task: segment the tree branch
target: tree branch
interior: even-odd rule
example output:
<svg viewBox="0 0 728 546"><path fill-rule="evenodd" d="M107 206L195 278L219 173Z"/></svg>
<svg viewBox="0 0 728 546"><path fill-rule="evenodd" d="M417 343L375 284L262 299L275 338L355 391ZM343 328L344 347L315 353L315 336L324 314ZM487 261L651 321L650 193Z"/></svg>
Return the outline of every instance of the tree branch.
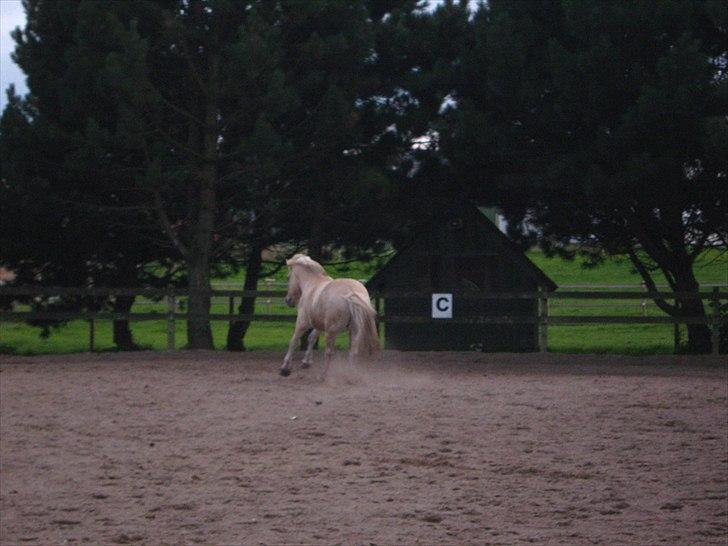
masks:
<svg viewBox="0 0 728 546"><path fill-rule="evenodd" d="M633 248L630 248L628 252L630 260L642 278L649 292L653 294L658 293L659 291L647 268L636 254ZM670 316L679 316L679 310L677 306L669 304L665 299L651 295L652 299L659 308Z"/></svg>
<svg viewBox="0 0 728 546"><path fill-rule="evenodd" d="M166 132L160 125L153 121L152 122L155 129L169 144L182 150L191 156L199 159L204 160L206 157L195 150L177 140Z"/></svg>
<svg viewBox="0 0 728 546"><path fill-rule="evenodd" d="M170 108L181 115L189 120L194 122L200 126L204 126L204 122L196 117L191 113L181 107L176 105L164 96L161 91L157 90L158 95L163 102Z"/></svg>
<svg viewBox="0 0 728 546"><path fill-rule="evenodd" d="M155 205L159 220L162 228L174 245L174 246L185 258L189 258L189 250L183 243L176 233L174 228L171 223L165 209L160 192L157 188L152 190Z"/></svg>

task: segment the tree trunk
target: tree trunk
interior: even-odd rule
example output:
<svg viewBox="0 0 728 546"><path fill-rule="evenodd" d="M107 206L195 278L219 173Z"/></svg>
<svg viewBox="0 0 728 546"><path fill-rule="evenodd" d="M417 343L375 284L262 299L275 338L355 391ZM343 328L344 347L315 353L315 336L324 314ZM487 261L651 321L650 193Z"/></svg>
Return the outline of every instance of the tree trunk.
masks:
<svg viewBox="0 0 728 546"><path fill-rule="evenodd" d="M709 326L705 324L687 324L687 344L685 348L687 352L692 354L699 353L711 353L711 332ZM683 298L676 300L680 311L680 316L685 317L706 317L705 308L703 302L697 296L694 298ZM686 272L682 272L680 277L677 278L676 291L681 292L693 292L697 294L699 291L699 285L691 269Z"/></svg>
<svg viewBox="0 0 728 546"><path fill-rule="evenodd" d="M686 297L676 298L674 305L659 298L654 299L657 306L666 313L675 318L707 318L702 300L697 295L700 288L692 268L693 263L683 248L675 245L676 249L670 253L663 251L659 253L645 246L645 248L658 265L668 280L673 292L682 293L695 293L696 297ZM705 324L686 324L688 337L685 350L690 353L709 353L711 349L711 335L710 328ZM650 291L657 292L658 290L648 269L634 251L630 251L630 258ZM675 347L676 353L682 349Z"/></svg>
<svg viewBox="0 0 728 546"><path fill-rule="evenodd" d="M192 349L213 349L213 343L210 322L208 317L210 310L210 260L215 217L216 196L214 187L216 174L215 163L208 161L199 170L199 206L193 239L187 259L190 292L188 306L188 346Z"/></svg>
<svg viewBox="0 0 728 546"><path fill-rule="evenodd" d="M318 262L322 261L324 257L324 238L325 229L324 222L327 217L327 211L325 207L325 203L323 199L314 200L309 237L307 242L308 248L308 255L314 260ZM323 179L326 177L322 175L321 178Z"/></svg>
<svg viewBox="0 0 728 546"><path fill-rule="evenodd" d="M254 244L248 257L247 266L243 290L248 291L256 291L262 265L262 255L263 245L257 243ZM250 325L250 321L244 320L231 322L228 330L227 341L227 350L232 351L245 351L244 338ZM238 309L238 314L243 315L251 315L254 313L256 300L255 296L248 297L244 296Z"/></svg>
<svg viewBox="0 0 728 546"><path fill-rule="evenodd" d="M204 107L204 122L202 138L202 156L197 173L198 191L197 215L189 254L187 258L189 273L189 288L191 289L188 312L191 316L188 320L188 346L192 349L213 349L213 341L209 318L210 304L210 296L206 292L210 290L210 263L216 212L216 192L218 149L218 111L217 98L219 82L219 56L213 52L209 58L209 72L207 82L208 87Z"/></svg>
<svg viewBox="0 0 728 546"><path fill-rule="evenodd" d="M113 343L119 350L126 351L130 351L139 350L139 346L134 342L128 319L115 319L113 322ZM116 313L129 313L135 301L135 296L117 296L114 301L113 310Z"/></svg>
<svg viewBox="0 0 728 546"><path fill-rule="evenodd" d="M708 326L700 324L688 324L687 327L688 337L688 341L686 349L688 353L695 354L707 354L711 352L711 333Z"/></svg>
<svg viewBox="0 0 728 546"><path fill-rule="evenodd" d="M189 285L190 293L188 301L188 315L187 326L188 348L213 350L213 343L210 322L208 317L210 310L210 297L208 293L211 287L209 280L209 260L204 256L193 257L188 263L189 275Z"/></svg>

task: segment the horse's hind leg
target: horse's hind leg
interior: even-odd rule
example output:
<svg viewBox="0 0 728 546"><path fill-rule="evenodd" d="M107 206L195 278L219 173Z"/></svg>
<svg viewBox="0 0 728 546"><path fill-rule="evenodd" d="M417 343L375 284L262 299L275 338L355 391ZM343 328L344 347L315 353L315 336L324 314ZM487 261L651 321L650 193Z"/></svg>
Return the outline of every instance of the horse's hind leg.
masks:
<svg viewBox="0 0 728 546"><path fill-rule="evenodd" d="M337 332L326 332L325 337L325 346L326 344L325 353L325 357L328 364L331 360L335 351L335 347Z"/></svg>
<svg viewBox="0 0 728 546"><path fill-rule="evenodd" d="M352 329L349 329L350 343L348 358L347 360L349 365L352 366L356 364L359 354L360 340L361 332L353 332Z"/></svg>
<svg viewBox="0 0 728 546"><path fill-rule="evenodd" d="M313 359L312 355L313 351L313 347L318 339L320 333L314 328L309 335L308 339L308 343L306 352L304 356L302 367L307 369L313 363Z"/></svg>
<svg viewBox="0 0 728 546"><path fill-rule="evenodd" d="M335 345L337 333L335 332L325 332L325 352L324 365L322 374L322 378L326 377L333 355L335 351Z"/></svg>
<svg viewBox="0 0 728 546"><path fill-rule="evenodd" d="M297 321L295 328L294 333L289 343L289 347L282 366L279 371L280 375L285 376L290 376L293 353L297 345L298 341L306 330L308 329L308 325Z"/></svg>

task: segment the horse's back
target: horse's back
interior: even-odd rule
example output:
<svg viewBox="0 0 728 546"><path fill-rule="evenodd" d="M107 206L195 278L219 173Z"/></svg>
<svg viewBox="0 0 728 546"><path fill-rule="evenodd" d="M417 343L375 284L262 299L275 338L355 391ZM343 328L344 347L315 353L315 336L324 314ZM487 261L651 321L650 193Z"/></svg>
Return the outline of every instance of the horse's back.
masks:
<svg viewBox="0 0 728 546"><path fill-rule="evenodd" d="M312 317L317 324L325 330L344 328L350 323L350 309L351 299L353 295L370 307L368 292L362 283L354 279L334 279L324 287L319 297Z"/></svg>
<svg viewBox="0 0 728 546"><path fill-rule="evenodd" d="M343 278L335 279L330 282L327 287L331 289L336 295L345 296L352 292L356 293L360 295L365 295L368 299L368 292L363 283L355 279Z"/></svg>
<svg viewBox="0 0 728 546"><path fill-rule="evenodd" d="M371 304L369 294L364 284L357 280L344 278L345 279L335 279L326 287L329 289L328 296L329 300L335 300L340 298L349 301L352 295L357 296L359 300L371 308Z"/></svg>

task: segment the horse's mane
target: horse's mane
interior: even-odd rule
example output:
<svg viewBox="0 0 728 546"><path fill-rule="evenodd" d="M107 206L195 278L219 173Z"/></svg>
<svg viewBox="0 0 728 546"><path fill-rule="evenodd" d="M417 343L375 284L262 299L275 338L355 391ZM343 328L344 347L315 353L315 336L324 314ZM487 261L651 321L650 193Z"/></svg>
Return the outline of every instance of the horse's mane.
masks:
<svg viewBox="0 0 728 546"><path fill-rule="evenodd" d="M290 267L296 265L302 266L312 272L324 275L326 275L324 268L317 262L308 256L303 254L296 254L290 259L286 261L287 266Z"/></svg>

